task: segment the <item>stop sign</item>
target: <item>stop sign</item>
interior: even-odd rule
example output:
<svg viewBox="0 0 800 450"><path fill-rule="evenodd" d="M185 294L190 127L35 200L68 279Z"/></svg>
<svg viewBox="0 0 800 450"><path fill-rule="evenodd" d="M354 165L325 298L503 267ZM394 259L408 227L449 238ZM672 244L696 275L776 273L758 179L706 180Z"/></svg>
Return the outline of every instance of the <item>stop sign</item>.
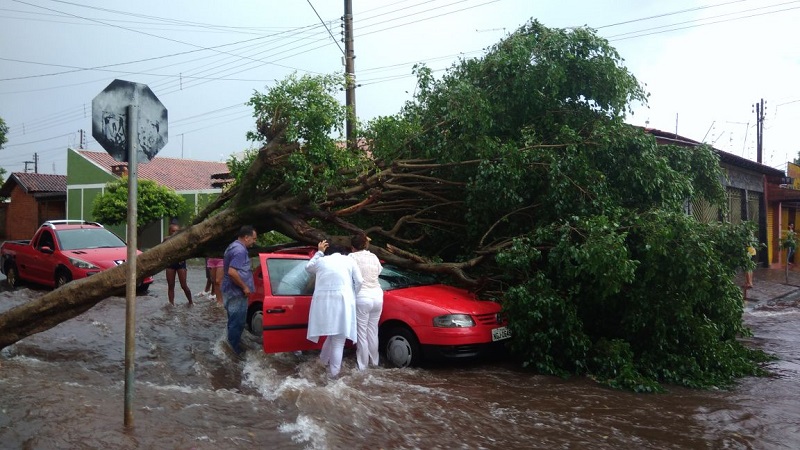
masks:
<svg viewBox="0 0 800 450"><path fill-rule="evenodd" d="M115 79L92 100L92 135L115 160L128 163L127 106L138 106L133 110L138 111L137 124L137 162L149 162L168 141L167 110L146 84L138 83Z"/></svg>

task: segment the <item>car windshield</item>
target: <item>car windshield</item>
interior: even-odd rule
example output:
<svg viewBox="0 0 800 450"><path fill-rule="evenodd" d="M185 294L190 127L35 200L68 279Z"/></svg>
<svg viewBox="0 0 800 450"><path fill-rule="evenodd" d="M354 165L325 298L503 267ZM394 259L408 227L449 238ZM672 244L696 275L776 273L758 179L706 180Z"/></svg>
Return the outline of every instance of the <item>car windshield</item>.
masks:
<svg viewBox="0 0 800 450"><path fill-rule="evenodd" d="M408 270L393 266L384 265L379 278L380 285L383 290L390 290L394 289L435 284L439 283L437 279L432 275L423 273L413 272Z"/></svg>
<svg viewBox="0 0 800 450"><path fill-rule="evenodd" d="M104 228L77 228L79 229L58 230L56 233L62 250L90 249L97 248L109 248L124 247L127 245L118 236Z"/></svg>
<svg viewBox="0 0 800 450"><path fill-rule="evenodd" d="M313 295L315 277L304 270L308 260L304 259L292 259L270 258L268 262L268 269L273 295L282 296ZM415 272L393 266L385 265L379 277L380 286L384 291L403 288L436 284L440 282L433 275Z"/></svg>

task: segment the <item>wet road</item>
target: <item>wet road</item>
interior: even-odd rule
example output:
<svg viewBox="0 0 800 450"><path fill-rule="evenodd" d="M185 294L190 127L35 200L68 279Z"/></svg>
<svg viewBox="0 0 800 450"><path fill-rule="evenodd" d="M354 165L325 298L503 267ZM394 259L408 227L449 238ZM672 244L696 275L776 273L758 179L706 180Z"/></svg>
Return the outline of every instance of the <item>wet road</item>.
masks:
<svg viewBox="0 0 800 450"><path fill-rule="evenodd" d="M113 296L79 317L24 340L0 352L0 449L104 448L211 449L228 448L431 448L542 449L565 448L619 449L638 448L669 449L800 449L800 309L793 302L749 309L745 317L755 332L751 342L779 355L772 377L744 380L732 391L697 391L675 388L663 395L641 395L602 388L585 379L562 379L528 374L503 361L403 369L382 368L358 373L352 353L346 355L341 378L329 382L314 353L263 355L256 337L245 338L249 349L243 361L229 355L224 346L225 311L217 303L201 298L190 308L178 288L175 307L167 305L164 273L158 275L149 295L137 298L137 333L133 429L123 428L125 299ZM11 293L0 280L0 312L41 294L42 290L23 288ZM198 293L205 283L202 267L192 265L189 272L190 288Z"/></svg>

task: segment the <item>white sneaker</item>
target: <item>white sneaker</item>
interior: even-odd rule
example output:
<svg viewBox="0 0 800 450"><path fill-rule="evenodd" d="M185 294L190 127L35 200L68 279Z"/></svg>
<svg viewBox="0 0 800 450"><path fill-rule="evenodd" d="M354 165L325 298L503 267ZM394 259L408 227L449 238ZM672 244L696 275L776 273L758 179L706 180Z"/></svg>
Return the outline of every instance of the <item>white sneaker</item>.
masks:
<svg viewBox="0 0 800 450"><path fill-rule="evenodd" d="M207 296L209 300L216 300L216 296L213 294L208 294Z"/></svg>
<svg viewBox="0 0 800 450"><path fill-rule="evenodd" d="M210 294L208 293L210 292L203 291L195 295L195 297L204 297Z"/></svg>

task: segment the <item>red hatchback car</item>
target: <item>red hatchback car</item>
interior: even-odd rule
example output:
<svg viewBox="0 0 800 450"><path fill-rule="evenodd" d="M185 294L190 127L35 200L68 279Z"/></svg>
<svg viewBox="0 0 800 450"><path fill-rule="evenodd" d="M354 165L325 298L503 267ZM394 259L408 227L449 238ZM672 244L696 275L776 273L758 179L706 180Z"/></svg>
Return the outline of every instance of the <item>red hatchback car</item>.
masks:
<svg viewBox="0 0 800 450"><path fill-rule="evenodd" d="M441 358L468 358L488 354L502 346L511 335L497 302L477 300L469 291L438 283L433 277L385 265L379 279L384 292L384 304L379 326L380 349L391 365L401 367L416 365L426 359ZM265 353L320 349L322 342L315 344L306 339L310 304L314 286L313 276L305 271L306 263L317 249L308 247L283 250L259 255L260 266L254 270L256 289L249 297L247 329L252 333L261 336Z"/></svg>

